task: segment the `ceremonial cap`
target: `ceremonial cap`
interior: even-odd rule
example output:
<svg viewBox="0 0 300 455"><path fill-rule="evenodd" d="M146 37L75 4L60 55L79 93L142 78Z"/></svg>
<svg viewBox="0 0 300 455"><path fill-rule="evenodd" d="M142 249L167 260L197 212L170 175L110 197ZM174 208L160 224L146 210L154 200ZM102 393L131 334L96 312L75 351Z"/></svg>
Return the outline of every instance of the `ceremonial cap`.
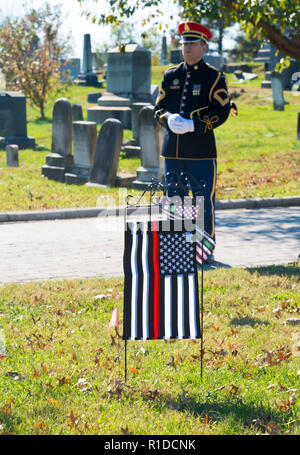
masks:
<svg viewBox="0 0 300 455"><path fill-rule="evenodd" d="M212 35L211 31L207 28L200 24L195 22L185 21L187 22L183 22L178 25L178 30L180 34L181 35L182 35L181 43L188 42L194 42L198 41L203 40L206 42L211 39Z"/></svg>

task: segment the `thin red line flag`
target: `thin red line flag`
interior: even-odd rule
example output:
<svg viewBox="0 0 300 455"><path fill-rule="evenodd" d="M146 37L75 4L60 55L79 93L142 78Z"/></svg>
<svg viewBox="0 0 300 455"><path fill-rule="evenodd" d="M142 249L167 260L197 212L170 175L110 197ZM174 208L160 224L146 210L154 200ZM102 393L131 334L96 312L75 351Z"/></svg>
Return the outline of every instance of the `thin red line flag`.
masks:
<svg viewBox="0 0 300 455"><path fill-rule="evenodd" d="M182 221L170 220L166 221L126 222L124 260L124 311L123 338L129 340L201 338L199 311L198 279L196 257L196 243L191 232L184 230ZM180 222L181 229L177 229Z"/></svg>

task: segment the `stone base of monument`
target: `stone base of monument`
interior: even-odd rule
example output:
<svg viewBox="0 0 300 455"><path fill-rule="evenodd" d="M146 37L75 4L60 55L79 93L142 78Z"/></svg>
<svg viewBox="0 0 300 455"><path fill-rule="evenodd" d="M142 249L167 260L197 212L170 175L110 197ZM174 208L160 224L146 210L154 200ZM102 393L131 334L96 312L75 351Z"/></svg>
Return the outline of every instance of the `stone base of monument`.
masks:
<svg viewBox="0 0 300 455"><path fill-rule="evenodd" d="M73 184L82 185L88 182L88 180L89 176L79 175L78 174L66 173L65 176L65 183L69 184Z"/></svg>
<svg viewBox="0 0 300 455"><path fill-rule="evenodd" d="M131 129L132 123L131 118L131 114L130 99L125 97L119 96L109 92L105 92L102 97L98 99L98 106L94 107L88 108L87 113L87 117L88 121L93 121L98 124L102 124L106 120L109 118L113 118L119 120L122 124L124 129Z"/></svg>
<svg viewBox="0 0 300 455"><path fill-rule="evenodd" d="M88 103L97 103L99 98L102 96L101 93L102 92L91 92L93 93L88 93L88 97L87 99Z"/></svg>
<svg viewBox="0 0 300 455"><path fill-rule="evenodd" d="M115 181L115 187L130 188L132 187L132 182L136 179L136 175L130 174L120 174L122 175L117 175ZM89 187L109 188L109 185L100 184L92 182L88 182L85 185Z"/></svg>
<svg viewBox="0 0 300 455"><path fill-rule="evenodd" d="M88 108L87 113L87 120L95 122L98 124L102 124L106 119L113 118L119 120L122 124L125 129L131 129L131 111L130 107L126 107L120 106L121 107L113 106L98 106L94 107Z"/></svg>
<svg viewBox="0 0 300 455"><path fill-rule="evenodd" d="M65 182L65 173L69 171L73 163L73 156L71 155L64 156L56 153L51 153L46 156L46 164L42 166L42 175L49 179L54 180L60 182Z"/></svg>
<svg viewBox="0 0 300 455"><path fill-rule="evenodd" d="M90 171L91 167L82 165L81 166L77 165L73 165L70 171L65 173L65 182L68 184L73 184L82 185L88 182L90 175Z"/></svg>
<svg viewBox="0 0 300 455"><path fill-rule="evenodd" d="M33 137L25 136L7 136L5 137L0 137L0 150L4 150L5 149L7 145L12 145L10 144L18 145L19 149L34 148L35 148L35 140Z"/></svg>
<svg viewBox="0 0 300 455"><path fill-rule="evenodd" d="M162 170L159 168L150 168L140 167L137 171L136 180L133 181L132 186L133 188L138 189L144 189L150 184L154 181L160 181L162 176Z"/></svg>
<svg viewBox="0 0 300 455"><path fill-rule="evenodd" d="M97 74L93 73L79 73L76 81L78 85L85 86L97 87L101 88L103 87L103 83L98 81L98 77Z"/></svg>
<svg viewBox="0 0 300 455"><path fill-rule="evenodd" d="M65 168L63 167L51 166L47 165L43 165L42 168L42 176L47 177L48 179L57 181L63 183L65 180Z"/></svg>
<svg viewBox="0 0 300 455"><path fill-rule="evenodd" d="M136 158L140 157L141 151L141 147L139 146L128 145L124 145L122 149L122 150L125 154L125 157L128 158Z"/></svg>

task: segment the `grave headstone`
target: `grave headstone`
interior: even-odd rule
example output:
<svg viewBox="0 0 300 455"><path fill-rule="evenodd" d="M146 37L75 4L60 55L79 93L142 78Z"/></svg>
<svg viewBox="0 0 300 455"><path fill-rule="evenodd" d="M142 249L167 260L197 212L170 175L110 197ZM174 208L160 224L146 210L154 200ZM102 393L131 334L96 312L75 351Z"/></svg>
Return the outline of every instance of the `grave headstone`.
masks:
<svg viewBox="0 0 300 455"><path fill-rule="evenodd" d="M65 178L65 173L69 171L73 163L72 146L72 108L70 102L65 98L60 98L54 103L52 118L52 138L51 153L46 156L46 164L42 168L42 175L46 177L57 181L64 182Z"/></svg>
<svg viewBox="0 0 300 455"><path fill-rule="evenodd" d="M161 65L167 65L168 63L167 43L167 40L165 34L164 35L162 39L161 53L160 57L160 61Z"/></svg>
<svg viewBox="0 0 300 455"><path fill-rule="evenodd" d="M79 104L75 104L73 105L72 106L72 117L73 121L82 121L83 119L83 115L82 106Z"/></svg>
<svg viewBox="0 0 300 455"><path fill-rule="evenodd" d="M222 57L219 55L215 55L207 53L207 54L204 55L204 61L210 65L214 67L220 71L222 68Z"/></svg>
<svg viewBox="0 0 300 455"><path fill-rule="evenodd" d="M280 73L274 72L273 72L271 76L272 84L273 105L274 110L280 111L284 111L284 105L286 104L284 99L283 92L283 88L282 81Z"/></svg>
<svg viewBox="0 0 300 455"><path fill-rule="evenodd" d="M149 103L143 103L139 102L141 103L133 103L131 107L131 123L133 138L137 141L135 142L139 143L139 117L140 111L146 106L151 104Z"/></svg>
<svg viewBox="0 0 300 455"><path fill-rule="evenodd" d="M144 188L153 180L160 180L163 174L163 159L160 154L163 140L163 133L161 125L154 119L154 106L145 106L141 111L139 117L139 134L141 150L141 165L137 171L137 177L133 184L134 188Z"/></svg>
<svg viewBox="0 0 300 455"><path fill-rule="evenodd" d="M98 106L89 108L87 118L91 121L102 124L108 118L115 118L121 121L125 129L131 129L131 104L138 102L146 102L153 103L153 98L151 92L151 52L133 43L126 45L123 52L117 47L108 51L107 56L107 69L106 76L107 90L102 97L98 99Z"/></svg>
<svg viewBox="0 0 300 455"><path fill-rule="evenodd" d="M91 47L91 38L90 34L84 34L83 51L82 65L80 73L79 72L77 81L79 85L99 87L102 84L99 84L97 74L93 70L93 61Z"/></svg>
<svg viewBox="0 0 300 455"><path fill-rule="evenodd" d="M25 96L19 92L0 92L0 149L4 150L7 144L16 144L20 149L31 148L35 148L35 138L27 136L26 100Z"/></svg>
<svg viewBox="0 0 300 455"><path fill-rule="evenodd" d="M93 92L88 94L88 103L97 103L98 99L101 97L101 93L99 92Z"/></svg>
<svg viewBox="0 0 300 455"><path fill-rule="evenodd" d="M76 80L80 72L81 61L80 58L72 58L68 60L62 60L62 65L60 69L60 82L64 82L70 78L73 82L74 81Z"/></svg>
<svg viewBox="0 0 300 455"><path fill-rule="evenodd" d="M19 165L19 149L18 145L12 144L6 146L6 158L7 166L12 167L18 167Z"/></svg>
<svg viewBox="0 0 300 455"><path fill-rule="evenodd" d="M182 52L181 49L175 49L170 51L170 62L175 65L181 63L183 60Z"/></svg>
<svg viewBox="0 0 300 455"><path fill-rule="evenodd" d="M89 183L105 186L115 186L119 160L123 137L123 130L122 123L116 119L108 119L104 121L98 136L95 155L93 165L91 170Z"/></svg>
<svg viewBox="0 0 300 455"><path fill-rule="evenodd" d="M73 164L70 172L65 173L65 182L72 184L82 184L88 181L90 172L94 157L96 148L97 136L97 127L95 122L81 121L75 121L72 125L73 141L74 147Z"/></svg>

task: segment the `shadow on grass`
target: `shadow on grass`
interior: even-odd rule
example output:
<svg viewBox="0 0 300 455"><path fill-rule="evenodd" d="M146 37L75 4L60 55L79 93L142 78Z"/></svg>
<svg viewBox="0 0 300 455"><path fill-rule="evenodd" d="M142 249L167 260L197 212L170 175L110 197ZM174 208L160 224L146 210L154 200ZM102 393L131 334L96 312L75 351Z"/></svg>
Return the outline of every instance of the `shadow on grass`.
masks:
<svg viewBox="0 0 300 455"><path fill-rule="evenodd" d="M252 404L243 402L239 397L228 399L221 399L218 401L211 396L204 402L199 402L199 398L195 396L181 399L174 397L161 395L157 401L157 405L159 409L165 406L170 409L178 412L189 413L196 418L199 417L208 418L208 423L217 422L221 422L228 418L243 425L247 428L255 426L256 430L264 431L268 429L268 423L271 422L280 425L279 429L289 422L290 416L289 412L280 414L271 411L269 406L265 407L260 404ZM257 426L259 423L259 429Z"/></svg>
<svg viewBox="0 0 300 455"><path fill-rule="evenodd" d="M270 275L268 276L274 275L290 277L292 277L300 279L300 264L299 262L288 265L276 265L257 267L247 268L246 270L251 273L257 273L260 275Z"/></svg>
<svg viewBox="0 0 300 455"><path fill-rule="evenodd" d="M43 120L41 117L37 117L39 118L29 120L28 123L31 123L38 126L47 125L52 123L52 118L46 117Z"/></svg>
<svg viewBox="0 0 300 455"><path fill-rule="evenodd" d="M233 318L230 323L230 325L239 326L243 326L248 325L252 327L254 327L257 325L265 325L265 326L269 325L269 323L265 321L261 321L261 320L257 318L253 318L249 316L244 316L246 317L237 318Z"/></svg>

